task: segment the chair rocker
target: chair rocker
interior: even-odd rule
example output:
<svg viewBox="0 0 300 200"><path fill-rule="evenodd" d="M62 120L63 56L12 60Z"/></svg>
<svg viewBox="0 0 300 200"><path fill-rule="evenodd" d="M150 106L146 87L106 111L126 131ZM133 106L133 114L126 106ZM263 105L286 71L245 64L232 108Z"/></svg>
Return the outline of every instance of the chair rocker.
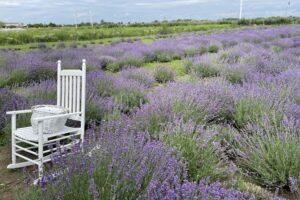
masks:
<svg viewBox="0 0 300 200"><path fill-rule="evenodd" d="M57 80L57 105L68 109L68 114L61 114L43 117L39 117L34 119L37 126L38 134L34 133L32 126L29 127L17 128L17 115L33 112L30 110L10 111L6 113L11 116L11 127L12 133L11 137L12 145L12 164L8 165L7 168L12 169L24 167L32 165L38 165L39 177L41 178L43 174L43 164L52 160L50 155L60 148L66 148L71 147L74 143L84 139L85 127L85 103L86 81L86 61L82 59L82 70L61 70L61 62L60 59L57 63L58 65ZM80 122L80 127L76 128L73 128L65 126L55 133L48 134L44 134L43 129L43 124L45 120L64 118L71 118L74 117ZM65 143L61 145L58 145L51 149L46 148L50 145L54 145L63 141ZM22 162L17 162L17 157L20 159L24 161ZM78 138L75 142L74 139Z"/></svg>

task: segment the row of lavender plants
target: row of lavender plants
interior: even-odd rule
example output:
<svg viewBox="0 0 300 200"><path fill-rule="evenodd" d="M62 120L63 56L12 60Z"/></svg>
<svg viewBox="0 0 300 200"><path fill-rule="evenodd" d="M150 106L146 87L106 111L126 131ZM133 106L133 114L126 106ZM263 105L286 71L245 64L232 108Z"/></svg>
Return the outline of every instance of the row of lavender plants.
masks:
<svg viewBox="0 0 300 200"><path fill-rule="evenodd" d="M64 150L54 157L53 166L49 169L38 187L33 187L27 195L22 195L19 199L210 199L280 199L279 194L291 199L299 199L300 169L300 58L300 26L273 28L259 28L207 35L199 34L185 34L166 39L160 39L148 45L140 42L130 43L120 43L107 46L96 46L85 49L63 49L20 53L5 51L0 53L1 77L1 99L1 113L9 109L22 108L37 104L55 103L56 94L55 71L55 61L61 58L66 67L80 66L80 58L85 57L88 61L89 68L88 77L87 114L88 134L82 148L76 145L69 156ZM167 62L181 58L186 73L193 78L192 81L181 81L169 67L157 67L153 72L140 67L149 62ZM9 132L8 120L3 113L1 123L1 132ZM25 117L19 119L22 125L28 123ZM113 74L102 70L121 71Z"/></svg>

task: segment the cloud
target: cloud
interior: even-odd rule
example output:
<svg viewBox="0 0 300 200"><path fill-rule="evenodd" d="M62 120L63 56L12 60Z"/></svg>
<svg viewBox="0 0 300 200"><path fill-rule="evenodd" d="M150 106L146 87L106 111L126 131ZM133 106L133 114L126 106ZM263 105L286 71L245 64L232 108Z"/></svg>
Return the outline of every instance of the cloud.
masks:
<svg viewBox="0 0 300 200"><path fill-rule="evenodd" d="M167 1L156 1L138 2L134 3L134 5L139 6L144 6L149 7L147 6L156 7L179 6L190 5L204 3L206 3L216 1L214 0L171 0Z"/></svg>
<svg viewBox="0 0 300 200"><path fill-rule="evenodd" d="M186 18L207 19L219 19L225 17L238 17L239 6L240 0L0 0L0 21L14 21L28 23L50 22L61 23L74 23L74 15L78 16L78 21L89 21L89 11L93 14L94 21L99 21L103 19L107 21L121 21L125 22L132 21L153 21L153 20ZM275 16L285 16L287 8L287 1L277 0L244 0L244 17ZM300 15L300 2L292 1L292 5L290 11L291 15Z"/></svg>

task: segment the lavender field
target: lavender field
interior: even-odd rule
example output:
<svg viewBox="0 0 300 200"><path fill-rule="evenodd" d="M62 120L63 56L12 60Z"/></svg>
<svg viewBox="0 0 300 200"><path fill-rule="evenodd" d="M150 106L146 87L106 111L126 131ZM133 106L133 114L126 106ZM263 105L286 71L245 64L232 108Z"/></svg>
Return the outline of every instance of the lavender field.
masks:
<svg viewBox="0 0 300 200"><path fill-rule="evenodd" d="M49 166L39 186L28 186L25 196L23 191L18 199L198 199L252 200L257 199L300 199L300 26L283 26L281 27L254 27L207 34L201 33L190 33L170 35L147 44L140 41L127 40L108 45L92 45L85 47L66 48L62 43L51 49L46 48L24 52L0 50L0 145L9 147L10 127L10 120L4 113L9 110L27 109L36 104L56 104L56 60L62 60L63 68L80 68L82 58L86 58L88 64L87 85L87 137L83 145L83 151L78 145L73 148L71 154L67 156L63 151L53 158L53 164ZM18 118L20 126L29 124L29 117Z"/></svg>

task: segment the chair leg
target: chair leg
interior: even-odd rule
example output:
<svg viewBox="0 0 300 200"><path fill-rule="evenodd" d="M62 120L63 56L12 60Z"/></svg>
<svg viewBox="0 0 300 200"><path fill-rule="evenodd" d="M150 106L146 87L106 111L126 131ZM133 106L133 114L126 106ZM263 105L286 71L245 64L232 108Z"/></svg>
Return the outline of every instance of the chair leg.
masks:
<svg viewBox="0 0 300 200"><path fill-rule="evenodd" d="M39 179L41 179L43 175L43 162L42 162L38 165Z"/></svg>
<svg viewBox="0 0 300 200"><path fill-rule="evenodd" d="M16 163L16 154L15 156L16 150L16 145L15 147L16 143L15 135L16 125L16 115L14 114L12 115L11 128L12 129L11 132L12 132L11 134L11 138L12 144L11 142L12 148L12 165L15 165Z"/></svg>
<svg viewBox="0 0 300 200"><path fill-rule="evenodd" d="M38 158L39 162L38 167L39 174L39 178L42 178L43 174L43 147L44 143L43 138L43 122L38 122L38 132L39 136L38 147Z"/></svg>

